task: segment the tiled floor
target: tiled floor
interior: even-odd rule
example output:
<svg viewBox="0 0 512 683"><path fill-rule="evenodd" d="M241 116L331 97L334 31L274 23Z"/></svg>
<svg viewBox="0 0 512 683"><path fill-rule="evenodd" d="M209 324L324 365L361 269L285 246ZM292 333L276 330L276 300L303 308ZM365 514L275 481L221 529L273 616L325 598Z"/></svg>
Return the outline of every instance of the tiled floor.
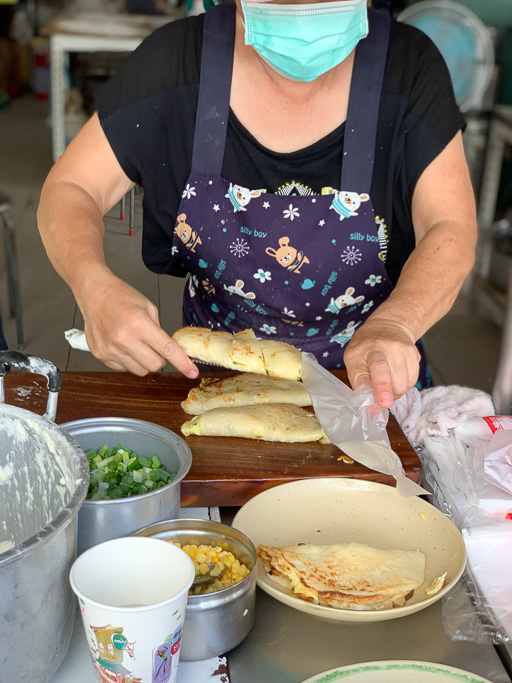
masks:
<svg viewBox="0 0 512 683"><path fill-rule="evenodd" d="M63 370L102 370L106 368L89 354L70 350L62 334L66 329L81 325L80 315L71 293L53 269L46 256L36 226L36 212L40 191L45 177L51 166L51 135L47 122L48 106L29 95L13 102L9 108L0 111L0 189L12 197L14 204L13 215L16 231L22 291L25 352L50 359ZM473 309L467 296L461 295L450 313L428 332L425 343L436 384L457 384L491 391L498 355L501 334L499 328ZM171 333L181 325L181 308L175 304L181 297L184 280L151 274L143 265L140 255L141 227L141 195L136 197L136 236L128 236L128 223L119 221L119 207L112 210L106 220L105 248L107 261L112 269L158 304L163 327ZM2 256L0 260L0 302L6 337L12 349L16 346L15 322L7 318L7 301L5 269Z"/></svg>

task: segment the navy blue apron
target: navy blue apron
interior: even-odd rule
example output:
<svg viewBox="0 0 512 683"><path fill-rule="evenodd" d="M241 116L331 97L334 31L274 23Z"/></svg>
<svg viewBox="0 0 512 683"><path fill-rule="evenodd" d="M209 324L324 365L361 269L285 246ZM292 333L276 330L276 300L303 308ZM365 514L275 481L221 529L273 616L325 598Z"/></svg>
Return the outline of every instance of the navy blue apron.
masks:
<svg viewBox="0 0 512 683"><path fill-rule="evenodd" d="M233 331L252 328L258 336L284 341L313 354L327 369L344 368L343 351L356 331L394 288L385 268L387 245L383 223L375 216L370 196L379 106L390 33L389 15L369 10L369 37L361 41L356 50L344 139L342 171L339 188L323 188L322 193L303 196L273 194L262 188L245 188L223 178L222 169L228 124L236 13L234 6L221 5L206 11L200 86L191 172L183 192L173 236L173 254L190 273L184 299L184 321L188 325Z"/></svg>

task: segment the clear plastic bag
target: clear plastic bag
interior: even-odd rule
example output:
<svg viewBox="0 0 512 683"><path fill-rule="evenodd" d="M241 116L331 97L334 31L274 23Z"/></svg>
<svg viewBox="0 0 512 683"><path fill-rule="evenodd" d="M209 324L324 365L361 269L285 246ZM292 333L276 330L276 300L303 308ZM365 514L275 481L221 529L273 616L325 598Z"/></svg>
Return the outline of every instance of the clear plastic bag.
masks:
<svg viewBox="0 0 512 683"><path fill-rule="evenodd" d="M364 385L354 391L318 364L314 356L308 353L302 353L302 380L312 400L316 415L324 431L332 443L353 459L369 468L394 477L397 482L397 487L401 494L406 496L429 495L427 491L408 479L398 456L391 448L386 428L390 412L377 404L371 384Z"/></svg>
<svg viewBox="0 0 512 683"><path fill-rule="evenodd" d="M494 438L492 431L467 435L471 431L467 427L459 431L460 437L452 434L447 438L433 437L425 439L419 451L426 483L432 488L435 503L460 529L465 542L468 558L467 566L460 583L450 591L443 601L443 618L445 630L453 640L498 644L512 642L512 582L509 577L512 564L512 520L507 518L507 509L512 510L512 495L503 492L496 497L496 488L485 478L485 460ZM502 441L512 444L512 431L500 431L501 436L495 443ZM503 474L503 462L497 455L494 464ZM501 507L500 513L495 506Z"/></svg>

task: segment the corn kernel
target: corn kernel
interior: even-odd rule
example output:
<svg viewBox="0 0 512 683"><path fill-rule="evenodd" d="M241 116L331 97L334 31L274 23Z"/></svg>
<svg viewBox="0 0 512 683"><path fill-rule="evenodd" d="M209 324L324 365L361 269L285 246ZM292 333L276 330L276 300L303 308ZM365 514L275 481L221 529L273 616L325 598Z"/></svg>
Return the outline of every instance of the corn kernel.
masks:
<svg viewBox="0 0 512 683"><path fill-rule="evenodd" d="M214 580L206 584L194 587L188 592L192 595L209 594L229 587L236 584L249 574L250 569L235 557L232 552L224 550L221 546L213 546L205 544L190 544L181 546L180 542L170 541L189 555L193 561L196 575L210 575ZM212 563L214 567L210 570Z"/></svg>

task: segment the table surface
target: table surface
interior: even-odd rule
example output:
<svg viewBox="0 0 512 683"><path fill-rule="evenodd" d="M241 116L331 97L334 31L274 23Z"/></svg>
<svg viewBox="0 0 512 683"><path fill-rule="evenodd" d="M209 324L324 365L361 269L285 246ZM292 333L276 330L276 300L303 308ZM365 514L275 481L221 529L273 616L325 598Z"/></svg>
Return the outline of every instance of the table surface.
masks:
<svg viewBox="0 0 512 683"><path fill-rule="evenodd" d="M479 675L494 683L512 683L493 646L450 641L443 631L441 603L437 603L422 611L409 616L389 621L363 625L345 624L319 619L285 606L257 588L255 624L247 639L226 656L198 662L179 662L177 683L300 683L313 675L337 667L363 662L389 660L412 660L442 664L462 669ZM95 678L81 618L77 613L72 641L66 658L50 683L94 683Z"/></svg>
<svg viewBox="0 0 512 683"><path fill-rule="evenodd" d="M342 452L332 444L308 443L289 444L236 438L190 436L185 439L192 451L193 463L187 477L182 481L181 498L182 506L239 506L258 493L275 485L299 479L342 476L367 479L394 485L393 478L368 469L356 462L349 465L338 459ZM74 420L98 417L126 417L153 422L180 434L180 428L184 421L191 418L180 407L190 389L199 384L199 380L189 380L179 373L155 373L142 378L126 373L102 372L64 372L56 419L58 424ZM44 378L18 373L6 376L6 402L39 413L44 413L46 402ZM407 475L419 482L422 463L404 435L395 419L391 415L388 426L388 433L392 448L399 455ZM346 373L338 371L333 374L346 379ZM229 376L237 373L215 373L216 376Z"/></svg>
<svg viewBox="0 0 512 683"><path fill-rule="evenodd" d="M444 664L477 674L494 683L512 683L510 678L493 646L451 641L443 630L441 602L407 617L370 624L341 623L320 619L298 611L279 602L257 588L255 624L247 639L227 655L199 662L183 662L179 663L177 683L300 683L312 675L337 667L363 662L387 660L414 660ZM67 656L50 683L94 683L94 674L81 617L77 612L72 640ZM205 510L193 510L193 517L209 517ZM182 516L188 516L189 509L183 509Z"/></svg>
<svg viewBox="0 0 512 683"><path fill-rule="evenodd" d="M69 10L59 14L51 19L39 29L39 33L44 36L51 36L57 34L87 36L105 36L109 38L126 38L131 39L136 38L142 40L159 27L183 15L183 10L171 8L171 13L163 15L153 15Z"/></svg>

